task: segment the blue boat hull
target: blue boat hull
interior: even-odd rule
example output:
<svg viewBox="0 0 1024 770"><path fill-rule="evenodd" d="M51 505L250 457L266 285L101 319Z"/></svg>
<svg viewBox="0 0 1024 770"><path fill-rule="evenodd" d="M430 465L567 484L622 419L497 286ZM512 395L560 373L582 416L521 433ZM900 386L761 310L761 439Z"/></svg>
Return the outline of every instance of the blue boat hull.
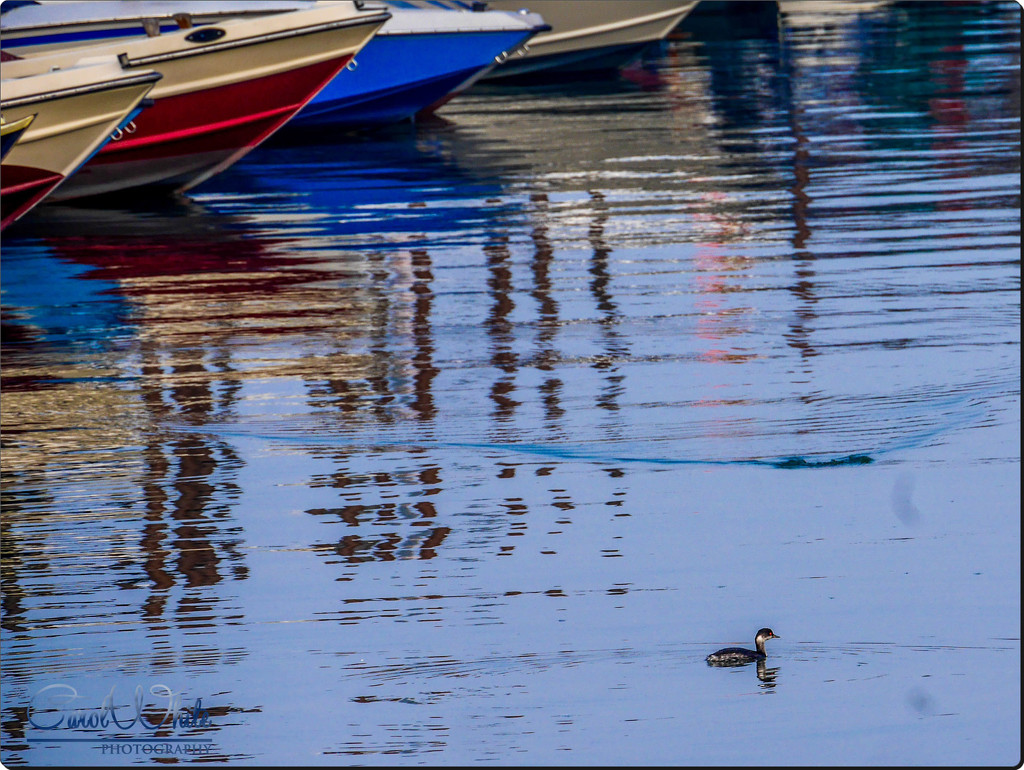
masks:
<svg viewBox="0 0 1024 770"><path fill-rule="evenodd" d="M338 75L292 119L289 125L308 126L338 125L351 128L400 122L443 100L453 91L494 64L496 54L513 49L530 37L530 32L517 30L479 33L439 33L408 35L376 35L356 57L357 66Z"/></svg>

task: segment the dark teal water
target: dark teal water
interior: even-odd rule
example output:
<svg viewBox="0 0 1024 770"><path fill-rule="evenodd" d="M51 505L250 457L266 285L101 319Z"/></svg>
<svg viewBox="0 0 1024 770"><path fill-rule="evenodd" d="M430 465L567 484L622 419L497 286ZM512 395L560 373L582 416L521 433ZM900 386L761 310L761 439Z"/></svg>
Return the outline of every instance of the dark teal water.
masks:
<svg viewBox="0 0 1024 770"><path fill-rule="evenodd" d="M358 138L285 133L183 200L123 208L45 207L3 234L2 760L6 765L123 764L211 759L240 764L1013 764L1020 759L1020 10L1016 3L864 4L859 14L690 17L667 43L614 81L473 89L426 122ZM714 670L703 657L720 646L745 644L766 624L776 631L766 666ZM204 724L164 723L155 734L129 720L138 686L153 723L160 703L207 712ZM89 731L71 718L95 715L110 692L123 727Z"/></svg>

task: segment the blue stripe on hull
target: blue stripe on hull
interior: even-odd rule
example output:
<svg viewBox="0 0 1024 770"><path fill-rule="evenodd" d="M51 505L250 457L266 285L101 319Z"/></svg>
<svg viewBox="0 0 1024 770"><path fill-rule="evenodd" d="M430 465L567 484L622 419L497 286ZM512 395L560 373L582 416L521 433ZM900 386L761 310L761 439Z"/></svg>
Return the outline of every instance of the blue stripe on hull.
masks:
<svg viewBox="0 0 1024 770"><path fill-rule="evenodd" d="M0 48L16 53L19 48L56 44L61 45L76 44L85 45L102 43L121 38L139 37L147 35L140 22L136 25L113 28L109 27L86 30L32 34L9 35L6 39L0 39ZM160 27L161 34L179 31L177 24L165 24Z"/></svg>

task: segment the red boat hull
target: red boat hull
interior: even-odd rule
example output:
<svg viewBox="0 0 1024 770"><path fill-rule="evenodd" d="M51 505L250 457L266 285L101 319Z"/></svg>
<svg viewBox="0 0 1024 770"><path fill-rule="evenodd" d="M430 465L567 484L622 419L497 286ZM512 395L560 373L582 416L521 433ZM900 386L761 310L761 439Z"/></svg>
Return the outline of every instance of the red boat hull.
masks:
<svg viewBox="0 0 1024 770"><path fill-rule="evenodd" d="M260 78L209 89L160 98L134 120L135 130L111 141L50 197L51 201L114 193L144 187L154 187L166 190L187 190L235 162L278 129L322 89L352 58L351 53L323 62Z"/></svg>
<svg viewBox="0 0 1024 770"><path fill-rule="evenodd" d="M2 210L2 221L0 229L5 228L29 210L63 180L63 176L46 170L24 166L4 164L2 172L2 188L0 188L0 210Z"/></svg>

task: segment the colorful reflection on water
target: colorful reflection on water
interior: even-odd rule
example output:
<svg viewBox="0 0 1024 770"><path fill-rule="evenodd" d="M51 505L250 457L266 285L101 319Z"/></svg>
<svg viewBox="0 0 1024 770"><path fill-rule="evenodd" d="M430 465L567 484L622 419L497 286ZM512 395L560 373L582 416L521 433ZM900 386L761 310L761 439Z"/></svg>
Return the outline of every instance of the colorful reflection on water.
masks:
<svg viewBox="0 0 1024 770"><path fill-rule="evenodd" d="M184 200L119 209L46 206L3 235L3 760L7 765L210 760L276 764L404 763L1004 763L1019 756L1019 484L1020 14L1016 4L869 4L825 18L783 2L781 16L691 17L670 42L612 82L473 89L426 122L357 138L287 132ZM94 710L109 693L130 714L135 687L164 684L209 718L157 731L169 746L202 746L195 754L113 753L81 730L40 730L43 687L74 686L79 708ZM764 624L779 633L765 665L712 670L703 656L726 643L747 645ZM146 713L155 719L161 700L146 688Z"/></svg>

